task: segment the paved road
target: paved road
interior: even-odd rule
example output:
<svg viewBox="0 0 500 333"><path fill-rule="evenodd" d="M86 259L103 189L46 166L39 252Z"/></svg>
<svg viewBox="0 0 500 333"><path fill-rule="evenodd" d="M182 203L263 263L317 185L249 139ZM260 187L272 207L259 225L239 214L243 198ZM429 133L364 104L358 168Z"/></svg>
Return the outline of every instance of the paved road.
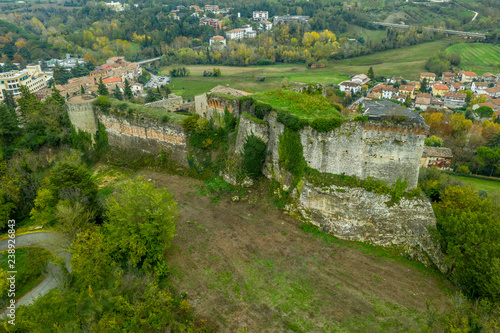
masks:
<svg viewBox="0 0 500 333"><path fill-rule="evenodd" d="M155 57L157 58L153 58L141 61L135 62L140 65L151 62L156 61L161 59L161 57Z"/></svg>
<svg viewBox="0 0 500 333"><path fill-rule="evenodd" d="M62 258L70 272L72 270L70 265L71 255L68 250L69 244L63 235L53 232L41 232L39 233L35 233L16 236L16 248L23 247L38 247L46 249L56 256ZM46 294L52 289L58 286L62 283L64 275L60 267L57 265L49 263L47 276L41 283L21 298L16 301L16 306L30 304L37 298ZM8 249L8 240L0 241L0 251L4 251ZM4 318L4 312L0 312L0 319Z"/></svg>
<svg viewBox="0 0 500 333"><path fill-rule="evenodd" d="M473 37L486 38L486 35L483 33L468 32L445 29L435 28L425 27L421 27L424 29L431 31L444 32L442 33L461 35ZM370 22L370 23L383 26L401 28L408 28L413 27L409 25L381 22L372 22L374 21Z"/></svg>

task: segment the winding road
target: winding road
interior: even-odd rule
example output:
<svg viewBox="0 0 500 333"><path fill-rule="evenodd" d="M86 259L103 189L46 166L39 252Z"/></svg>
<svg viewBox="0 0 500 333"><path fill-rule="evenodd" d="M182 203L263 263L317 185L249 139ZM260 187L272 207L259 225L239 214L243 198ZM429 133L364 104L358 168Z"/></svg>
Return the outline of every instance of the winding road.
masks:
<svg viewBox="0 0 500 333"><path fill-rule="evenodd" d="M38 233L34 233L16 236L15 241L16 248L25 247L38 247L43 248L51 252L54 256L59 257L64 261L69 272L72 270L70 265L71 255L68 250L69 246L69 243L63 235L55 232L40 232ZM49 263L48 268L48 273L44 280L22 297L16 301L16 306L30 304L36 299L46 294L52 289L58 286L62 283L64 276L61 267L53 263ZM4 251L8 249L8 240L0 241L0 251ZM0 318L4 318L4 310L0 314Z"/></svg>

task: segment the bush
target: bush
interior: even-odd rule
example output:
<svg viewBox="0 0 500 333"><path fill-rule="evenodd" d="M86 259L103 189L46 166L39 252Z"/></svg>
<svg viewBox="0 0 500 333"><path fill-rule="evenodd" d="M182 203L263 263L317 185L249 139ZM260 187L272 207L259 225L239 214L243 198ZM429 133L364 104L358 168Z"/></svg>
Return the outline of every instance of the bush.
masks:
<svg viewBox="0 0 500 333"><path fill-rule="evenodd" d="M474 109L474 113L478 116L482 118L490 118L493 114L493 109L489 107L485 106L482 106L475 110Z"/></svg>
<svg viewBox="0 0 500 333"><path fill-rule="evenodd" d="M251 178L255 180L259 178L262 174L261 170L265 159L267 145L263 140L258 137L254 135L249 135L246 140L243 147L242 157L243 159L242 164L244 172Z"/></svg>
<svg viewBox="0 0 500 333"><path fill-rule="evenodd" d="M170 70L170 76L175 77L184 77L189 76L190 73L188 69L184 67L180 67L175 69Z"/></svg>
<svg viewBox="0 0 500 333"><path fill-rule="evenodd" d="M465 174L469 174L470 172L469 167L465 165L460 165L462 166L457 167L456 172L458 173Z"/></svg>
<svg viewBox="0 0 500 333"><path fill-rule="evenodd" d="M440 138L433 135L433 136L430 137L425 139L425 146L436 147L442 147L443 145L443 140Z"/></svg>
<svg viewBox="0 0 500 333"><path fill-rule="evenodd" d="M286 127L283 133L280 137L279 142L279 159L280 165L290 172L291 172L294 177L294 182L297 183L303 175L307 166L307 164L303 156L303 148L300 139L299 133Z"/></svg>
<svg viewBox="0 0 500 333"><path fill-rule="evenodd" d="M332 130L341 126L341 124L345 121L341 118L334 117L330 118L318 118L312 121L311 126L313 128L319 132L328 132Z"/></svg>
<svg viewBox="0 0 500 333"><path fill-rule="evenodd" d="M111 107L111 103L108 99L107 96L102 95L100 96L94 100L93 105L97 107L100 111L104 113L108 113Z"/></svg>
<svg viewBox="0 0 500 333"><path fill-rule="evenodd" d="M309 124L307 120L300 119L297 117L285 111L280 111L277 117L277 121L283 124L292 130L297 131L301 129Z"/></svg>

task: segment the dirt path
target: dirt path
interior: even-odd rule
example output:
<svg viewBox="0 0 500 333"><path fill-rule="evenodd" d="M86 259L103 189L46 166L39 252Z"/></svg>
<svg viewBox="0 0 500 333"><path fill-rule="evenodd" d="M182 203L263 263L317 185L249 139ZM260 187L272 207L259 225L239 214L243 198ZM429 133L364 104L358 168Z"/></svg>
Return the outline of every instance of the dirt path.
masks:
<svg viewBox="0 0 500 333"><path fill-rule="evenodd" d="M269 201L266 189L252 190L247 199L239 202L223 199L216 206L209 197L194 194L200 182L192 179L146 171L140 175L169 189L178 201L181 214L173 249L169 255L173 282L180 292L186 292L197 313L206 318L223 332L235 332L245 326L249 332L323 332L343 330L352 330L377 332L406 331L422 322L427 302L434 302L440 309L445 302L446 294L443 290L449 286L443 279L431 272L375 255L368 248L349 242L336 241L328 243L300 229L301 223L277 210Z"/></svg>

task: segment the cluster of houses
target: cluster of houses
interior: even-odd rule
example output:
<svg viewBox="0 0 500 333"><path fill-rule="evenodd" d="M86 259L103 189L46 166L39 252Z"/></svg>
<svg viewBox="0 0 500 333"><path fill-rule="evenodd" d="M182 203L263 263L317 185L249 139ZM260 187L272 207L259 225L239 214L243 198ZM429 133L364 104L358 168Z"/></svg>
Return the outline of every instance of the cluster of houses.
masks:
<svg viewBox="0 0 500 333"><path fill-rule="evenodd" d="M65 55L67 56L63 59L53 59L46 61L40 61L38 62L42 67L53 68L57 66L70 69L75 67L78 65L82 65L86 62L82 59L84 58L71 57L70 53Z"/></svg>
<svg viewBox="0 0 500 333"><path fill-rule="evenodd" d="M125 79L129 80L133 92L137 95L143 93L143 84L136 82L137 78L142 74L142 69L139 64L132 62L125 61L123 57L113 57L108 59L107 59L105 64L98 66L86 76L69 79L67 84L61 85L56 85L56 89L60 90L61 94L66 95L73 95L81 93L82 89L87 93L92 92L97 92L99 80L102 79L103 83L111 90L118 86L123 92Z"/></svg>
<svg viewBox="0 0 500 333"><path fill-rule="evenodd" d="M467 97L466 90L470 90L476 95L483 95L487 102L474 105L473 110L482 106L487 106L492 108L494 112L500 112L500 74L485 73L480 76L473 72L469 71L461 71L457 73L446 72L442 74L440 78L433 73L421 73L420 77L420 81L411 81L407 82L401 77L394 77L388 80L386 84L380 84L374 87L366 99L392 99L404 102L410 97L415 108L424 111L430 108L440 109L447 108L453 109L460 108L465 106ZM340 84L345 84L344 89L356 94L361 90L361 86L348 81ZM419 92L424 81L427 87L427 92Z"/></svg>

